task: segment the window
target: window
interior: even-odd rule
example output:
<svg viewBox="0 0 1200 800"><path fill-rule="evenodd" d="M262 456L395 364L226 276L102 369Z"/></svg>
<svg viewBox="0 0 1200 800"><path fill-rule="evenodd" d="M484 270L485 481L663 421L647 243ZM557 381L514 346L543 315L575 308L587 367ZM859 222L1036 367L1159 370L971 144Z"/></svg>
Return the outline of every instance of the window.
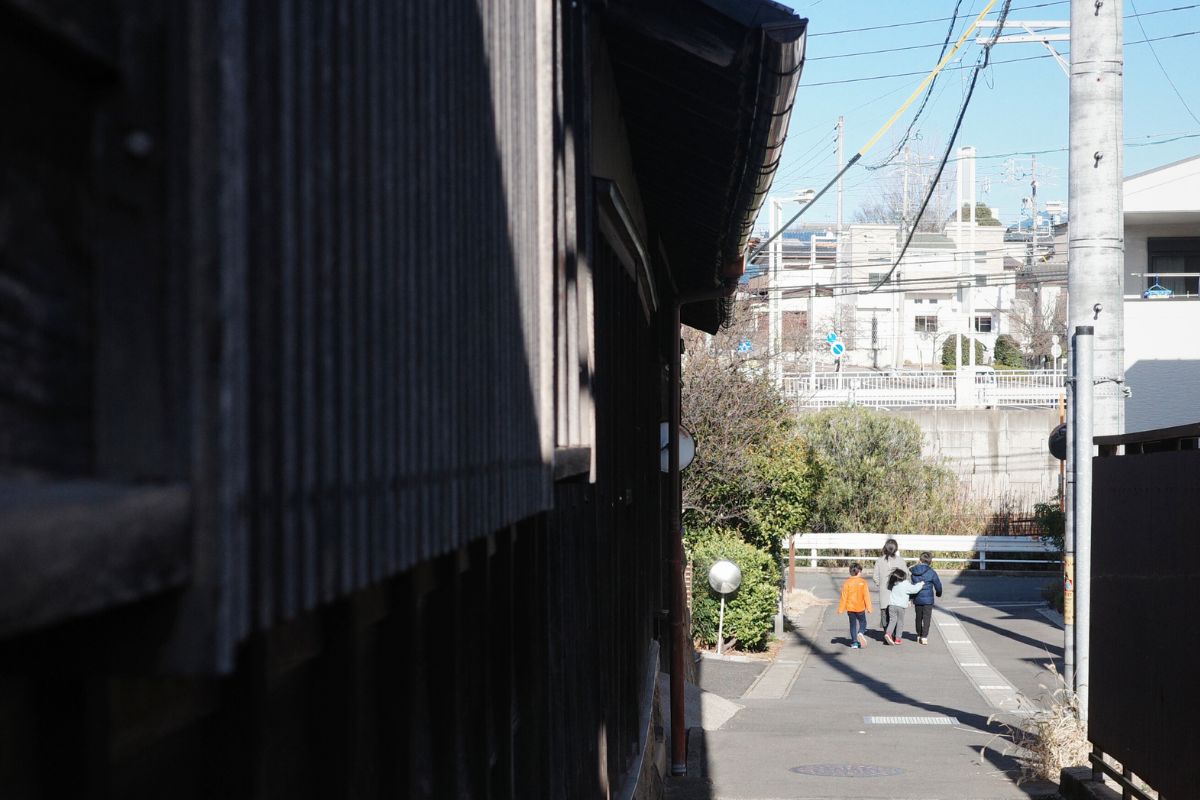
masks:
<svg viewBox="0 0 1200 800"><path fill-rule="evenodd" d="M868 275L868 281L871 286L875 286L883 282L888 273L884 272L870 272Z"/></svg>
<svg viewBox="0 0 1200 800"><path fill-rule="evenodd" d="M914 330L918 332L933 333L937 331L937 316L916 316L914 319Z"/></svg>
<svg viewBox="0 0 1200 800"><path fill-rule="evenodd" d="M1176 295L1193 295L1200 294L1200 277L1182 277L1176 278L1166 277L1171 273L1200 273L1200 237L1178 237L1176 238L1148 238L1148 268L1146 278L1146 288L1150 288L1156 281L1162 286L1174 291Z"/></svg>
<svg viewBox="0 0 1200 800"><path fill-rule="evenodd" d="M993 329L993 320L991 316L977 316L975 319L975 331L982 333L990 333Z"/></svg>
<svg viewBox="0 0 1200 800"><path fill-rule="evenodd" d="M983 287L987 285L987 275L975 275L975 285L978 287Z"/></svg>
<svg viewBox="0 0 1200 800"><path fill-rule="evenodd" d="M928 298L928 303L932 305L935 305L939 303L939 299L937 298Z"/></svg>
<svg viewBox="0 0 1200 800"><path fill-rule="evenodd" d="M913 300L914 304L921 304L925 301L921 298L916 298Z"/></svg>

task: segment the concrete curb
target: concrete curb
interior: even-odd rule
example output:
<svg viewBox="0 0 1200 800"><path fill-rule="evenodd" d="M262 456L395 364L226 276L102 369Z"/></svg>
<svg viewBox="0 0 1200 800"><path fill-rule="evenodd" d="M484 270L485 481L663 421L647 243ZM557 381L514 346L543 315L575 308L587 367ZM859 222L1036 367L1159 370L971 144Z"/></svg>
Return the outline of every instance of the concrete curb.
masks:
<svg viewBox="0 0 1200 800"><path fill-rule="evenodd" d="M1073 767L1062 769L1060 775L1060 785L1059 792L1062 800L1121 800L1121 792L1107 786L1102 782L1092 781L1092 769L1088 767Z"/></svg>

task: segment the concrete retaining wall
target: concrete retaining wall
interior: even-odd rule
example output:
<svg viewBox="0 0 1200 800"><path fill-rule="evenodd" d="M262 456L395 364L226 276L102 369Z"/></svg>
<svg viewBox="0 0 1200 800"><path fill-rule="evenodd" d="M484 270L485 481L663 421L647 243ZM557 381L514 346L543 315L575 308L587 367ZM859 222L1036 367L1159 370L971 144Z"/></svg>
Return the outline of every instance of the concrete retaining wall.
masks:
<svg viewBox="0 0 1200 800"><path fill-rule="evenodd" d="M924 455L940 460L959 475L974 496L998 508L1002 502L1011 502L1018 510L1030 509L1034 503L1047 500L1056 495L1058 483L1058 461L1051 456L1047 448L1047 436L1058 423L1058 410L1005 408L980 410L928 409L899 410L894 413L917 422L924 435Z"/></svg>

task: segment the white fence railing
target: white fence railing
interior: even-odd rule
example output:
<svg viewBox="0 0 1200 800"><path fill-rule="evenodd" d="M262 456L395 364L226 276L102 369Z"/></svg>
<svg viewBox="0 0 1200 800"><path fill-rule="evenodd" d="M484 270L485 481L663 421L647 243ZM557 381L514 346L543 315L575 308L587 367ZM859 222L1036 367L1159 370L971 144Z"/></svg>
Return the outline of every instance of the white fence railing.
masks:
<svg viewBox="0 0 1200 800"><path fill-rule="evenodd" d="M783 394L800 408L823 408L846 405L858 405L880 408L915 407L944 407L973 408L1007 406L1055 406L1062 395L1066 376L1064 370L975 370L966 368L957 371L923 370L884 372L869 371L784 375Z"/></svg>
<svg viewBox="0 0 1200 800"><path fill-rule="evenodd" d="M1061 562L1061 551L1051 543L1038 536L988 536L867 533L805 533L795 535L796 564L817 567L820 561L835 561L847 563L858 560L866 569L871 565L865 560L875 558L888 538L896 539L901 555L909 562L915 562L921 552L962 554L949 556L935 556L932 561L962 561L978 563L980 570L988 569L988 564L1056 564ZM870 551L871 556L835 555L829 551ZM1018 553L1045 557L1016 559L1003 557ZM786 537L783 541L783 552L788 554L790 542Z"/></svg>

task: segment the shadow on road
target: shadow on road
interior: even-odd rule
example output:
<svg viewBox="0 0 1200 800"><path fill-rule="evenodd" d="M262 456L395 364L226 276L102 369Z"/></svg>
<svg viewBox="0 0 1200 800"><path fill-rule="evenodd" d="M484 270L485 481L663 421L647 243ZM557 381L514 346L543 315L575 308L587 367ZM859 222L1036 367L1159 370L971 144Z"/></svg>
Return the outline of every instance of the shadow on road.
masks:
<svg viewBox="0 0 1200 800"><path fill-rule="evenodd" d="M955 609L954 613L959 619L1014 641L1045 651L1048 659L1061 659L1062 653L1062 646L1047 645L1044 641L1023 635L1011 630ZM1021 619L1018 617L1009 617L1013 619Z"/></svg>

